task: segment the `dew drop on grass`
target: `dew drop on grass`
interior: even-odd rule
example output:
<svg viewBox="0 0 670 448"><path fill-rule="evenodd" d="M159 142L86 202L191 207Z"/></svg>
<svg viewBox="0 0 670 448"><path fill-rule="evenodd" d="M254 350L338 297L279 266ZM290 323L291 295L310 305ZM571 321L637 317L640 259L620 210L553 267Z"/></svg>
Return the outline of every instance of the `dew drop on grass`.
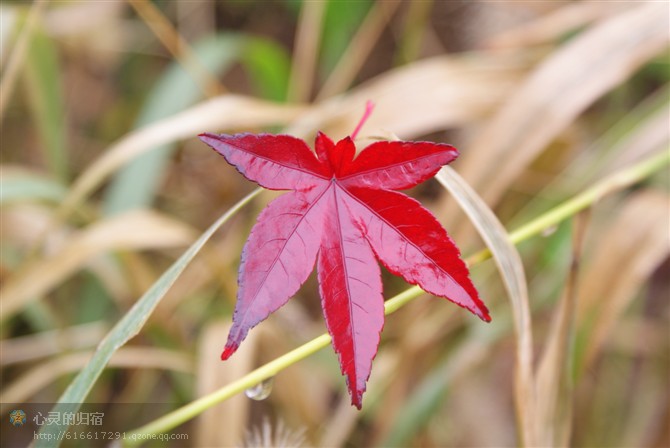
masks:
<svg viewBox="0 0 670 448"><path fill-rule="evenodd" d="M269 378L245 390L245 395L249 398L253 400L260 401L266 399L270 394L272 390L273 384L273 378Z"/></svg>
<svg viewBox="0 0 670 448"><path fill-rule="evenodd" d="M559 226L554 225L549 227L548 227L542 231L541 235L544 237L548 237L552 235L557 231L558 227Z"/></svg>

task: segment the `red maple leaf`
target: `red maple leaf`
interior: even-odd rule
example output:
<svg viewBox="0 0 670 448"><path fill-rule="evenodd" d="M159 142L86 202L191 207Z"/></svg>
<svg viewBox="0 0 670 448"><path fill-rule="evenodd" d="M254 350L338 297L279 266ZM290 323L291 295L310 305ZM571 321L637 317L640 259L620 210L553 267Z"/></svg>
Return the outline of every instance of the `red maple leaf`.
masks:
<svg viewBox="0 0 670 448"><path fill-rule="evenodd" d="M228 359L237 349L249 330L287 302L306 280L316 262L321 301L326 323L354 404L359 409L377 350L384 321L384 303L380 271L376 258L390 271L430 293L447 299L471 311L485 321L490 321L487 308L479 298L458 249L434 216L417 201L394 191L410 188L434 176L440 168L457 158L458 151L450 145L427 142L382 141L368 145L357 157L353 139L370 111L370 107L352 135L335 143L322 133L317 133L314 154L304 141L288 135L252 134L219 135L204 133L199 138L219 153L246 178L270 190L292 190L271 202L260 215L243 250L238 282L239 287L232 327L221 359Z"/></svg>

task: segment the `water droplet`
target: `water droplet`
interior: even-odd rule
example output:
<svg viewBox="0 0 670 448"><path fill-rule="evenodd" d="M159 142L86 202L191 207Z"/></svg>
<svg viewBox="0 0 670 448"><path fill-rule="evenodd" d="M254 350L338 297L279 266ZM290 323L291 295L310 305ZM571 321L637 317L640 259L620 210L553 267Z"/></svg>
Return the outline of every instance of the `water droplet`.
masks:
<svg viewBox="0 0 670 448"><path fill-rule="evenodd" d="M249 388L245 390L245 395L249 398L253 400L260 401L266 399L270 394L272 390L273 384L273 379L272 377L259 383L254 386Z"/></svg>
<svg viewBox="0 0 670 448"><path fill-rule="evenodd" d="M554 225L544 229L541 234L543 237L547 237L550 236L556 232L558 228L558 226Z"/></svg>

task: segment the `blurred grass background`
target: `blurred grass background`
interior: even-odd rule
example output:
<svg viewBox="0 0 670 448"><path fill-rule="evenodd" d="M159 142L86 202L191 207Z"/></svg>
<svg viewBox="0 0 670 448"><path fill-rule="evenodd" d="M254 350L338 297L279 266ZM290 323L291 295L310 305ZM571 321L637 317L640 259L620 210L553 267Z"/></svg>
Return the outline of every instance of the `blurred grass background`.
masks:
<svg viewBox="0 0 670 448"><path fill-rule="evenodd" d="M368 99L378 106L360 136L452 142L463 154L453 166L488 203L508 230L513 230L609 175L669 146L668 4L652 2L445 2L340 1L156 2L134 0L98 2L5 2L0 6L2 150L0 156L2 348L2 402L55 402L107 332L201 232L254 187L194 137L200 132L286 132L311 141L318 129L339 139L352 131ZM541 360L559 334L567 337L562 362L538 363L538 394L572 410L544 416L564 432L550 439L574 446L669 446L670 247L669 174L667 168L638 185L599 200L581 221L567 222L519 245L528 283L536 359ZM200 447L258 443L252 429L267 422L276 437L319 446L511 446L519 444L513 399L515 340L506 293L491 261L473 267L472 278L492 311L493 323L486 326L440 299L422 297L388 318L361 413L351 408L333 351L328 349L279 373L269 399L257 402L240 395L207 411L196 420L194 430ZM164 403L164 413L209 393L324 331L315 281L312 277L289 304L255 329L235 359L219 362L234 304L239 254L257 215L273 194L264 193L218 232L168 292L139 335L116 353L86 400L94 403L139 403L123 424L130 429L142 422L143 403ZM436 213L466 255L484 247L469 221L436 181L409 192ZM386 298L407 288L400 278L384 275ZM556 323L566 302L574 307L567 330Z"/></svg>

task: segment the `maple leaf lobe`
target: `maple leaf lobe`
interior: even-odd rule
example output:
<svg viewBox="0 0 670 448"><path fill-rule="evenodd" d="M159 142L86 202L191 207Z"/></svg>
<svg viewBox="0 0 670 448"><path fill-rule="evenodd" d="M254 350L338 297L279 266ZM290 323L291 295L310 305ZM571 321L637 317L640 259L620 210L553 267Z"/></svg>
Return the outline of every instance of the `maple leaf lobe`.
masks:
<svg viewBox="0 0 670 448"><path fill-rule="evenodd" d="M273 190L303 190L311 188L321 180L330 178L330 169L314 157L313 153L303 140L287 135L255 134L244 133L232 135L203 133L199 135L200 139L220 154L246 178L265 188ZM273 142L268 145L268 139Z"/></svg>

